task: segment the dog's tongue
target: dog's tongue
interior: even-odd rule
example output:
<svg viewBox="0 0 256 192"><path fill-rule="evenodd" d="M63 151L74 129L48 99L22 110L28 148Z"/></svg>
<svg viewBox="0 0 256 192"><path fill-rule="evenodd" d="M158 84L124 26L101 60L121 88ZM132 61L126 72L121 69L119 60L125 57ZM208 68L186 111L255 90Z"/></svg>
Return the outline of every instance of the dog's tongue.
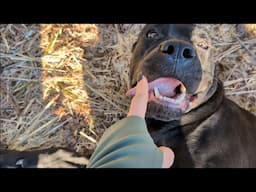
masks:
<svg viewBox="0 0 256 192"><path fill-rule="evenodd" d="M175 88L181 84L182 83L178 80L173 78L159 78L149 83L149 91L153 91L156 86L158 89L160 94L164 96L171 97L175 95ZM129 96L134 96L136 92L136 87L133 88L127 91L126 95Z"/></svg>

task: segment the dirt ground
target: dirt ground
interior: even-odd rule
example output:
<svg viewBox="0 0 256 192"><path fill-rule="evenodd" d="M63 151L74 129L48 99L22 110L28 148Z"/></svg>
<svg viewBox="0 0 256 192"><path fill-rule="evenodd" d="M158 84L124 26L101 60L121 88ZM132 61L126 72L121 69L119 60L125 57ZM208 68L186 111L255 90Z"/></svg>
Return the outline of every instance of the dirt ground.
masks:
<svg viewBox="0 0 256 192"><path fill-rule="evenodd" d="M128 87L128 67L131 55L131 48L144 24L78 24L34 24L25 25L19 24L0 24L0 148L20 150L32 150L53 147L68 147L88 157L91 155L104 131L112 124L126 115L129 104L129 98L124 97ZM218 68L220 78L224 83L226 95L244 108L256 114L256 24L233 24L209 25L205 24L196 26L204 30L212 41L212 45L215 49L214 61Z"/></svg>

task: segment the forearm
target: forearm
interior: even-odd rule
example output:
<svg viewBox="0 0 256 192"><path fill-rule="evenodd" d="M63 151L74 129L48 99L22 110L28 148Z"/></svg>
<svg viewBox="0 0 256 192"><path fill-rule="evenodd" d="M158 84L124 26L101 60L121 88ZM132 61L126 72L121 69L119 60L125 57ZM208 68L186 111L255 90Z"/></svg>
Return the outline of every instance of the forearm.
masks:
<svg viewBox="0 0 256 192"><path fill-rule="evenodd" d="M119 121L110 127L104 134L91 158L87 167L90 168L161 168L163 159L163 154L154 143L146 128L146 124L144 119L136 116L130 116Z"/></svg>

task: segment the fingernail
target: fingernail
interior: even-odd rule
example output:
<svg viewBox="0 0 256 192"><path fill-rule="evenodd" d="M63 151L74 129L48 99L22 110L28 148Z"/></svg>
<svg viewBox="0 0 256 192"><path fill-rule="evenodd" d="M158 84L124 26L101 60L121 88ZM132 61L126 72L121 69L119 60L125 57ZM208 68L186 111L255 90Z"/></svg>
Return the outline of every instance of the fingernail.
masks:
<svg viewBox="0 0 256 192"><path fill-rule="evenodd" d="M143 75L141 79L142 80L147 78Z"/></svg>

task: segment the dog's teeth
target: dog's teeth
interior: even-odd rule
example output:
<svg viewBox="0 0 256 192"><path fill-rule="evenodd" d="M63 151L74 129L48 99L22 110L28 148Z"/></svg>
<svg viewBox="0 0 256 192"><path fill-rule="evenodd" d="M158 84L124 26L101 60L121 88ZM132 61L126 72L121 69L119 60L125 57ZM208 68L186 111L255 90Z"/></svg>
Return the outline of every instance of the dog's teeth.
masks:
<svg viewBox="0 0 256 192"><path fill-rule="evenodd" d="M184 92L186 92L186 90L185 86L181 86L181 90L182 94Z"/></svg>
<svg viewBox="0 0 256 192"><path fill-rule="evenodd" d="M176 101L174 99L167 97L164 96L164 99L165 101L174 103Z"/></svg>
<svg viewBox="0 0 256 192"><path fill-rule="evenodd" d="M159 99L160 100L161 100L172 103L176 104L180 104L184 99L186 95L186 93L184 92L181 94L175 99L164 96L162 96L159 92L158 88L156 87L154 87L154 91L155 97Z"/></svg>
<svg viewBox="0 0 256 192"><path fill-rule="evenodd" d="M176 104L180 104L184 99L186 95L186 93L181 93L183 94L179 95L177 99L173 99L168 97L159 95L157 98L162 100L168 102Z"/></svg>
<svg viewBox="0 0 256 192"><path fill-rule="evenodd" d="M157 87L154 87L154 91L155 97L159 97L160 95L159 91Z"/></svg>
<svg viewBox="0 0 256 192"><path fill-rule="evenodd" d="M181 103L184 99L186 95L186 94L184 91L183 93L179 95L177 99L174 101L178 104Z"/></svg>

